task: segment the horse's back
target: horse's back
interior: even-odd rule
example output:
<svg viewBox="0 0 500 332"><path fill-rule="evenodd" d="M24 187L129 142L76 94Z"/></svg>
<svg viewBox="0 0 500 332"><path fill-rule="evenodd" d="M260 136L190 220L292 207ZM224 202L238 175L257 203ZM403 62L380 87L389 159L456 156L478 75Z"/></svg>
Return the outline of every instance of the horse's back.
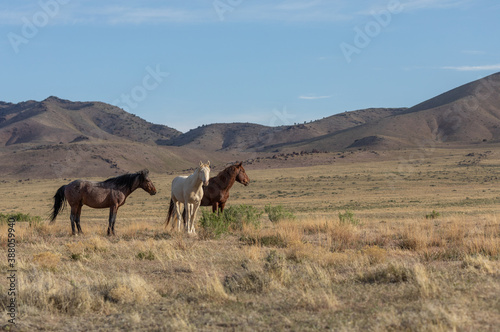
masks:
<svg viewBox="0 0 500 332"><path fill-rule="evenodd" d="M95 208L106 208L110 206L110 196L111 190L105 186L100 182L85 180L78 179L70 183L66 186L66 196L71 205L72 202L76 203L79 202L85 205Z"/></svg>
<svg viewBox="0 0 500 332"><path fill-rule="evenodd" d="M184 184L188 176L177 176L172 180L171 191L171 195L177 199L183 201L183 196L184 196L183 192Z"/></svg>

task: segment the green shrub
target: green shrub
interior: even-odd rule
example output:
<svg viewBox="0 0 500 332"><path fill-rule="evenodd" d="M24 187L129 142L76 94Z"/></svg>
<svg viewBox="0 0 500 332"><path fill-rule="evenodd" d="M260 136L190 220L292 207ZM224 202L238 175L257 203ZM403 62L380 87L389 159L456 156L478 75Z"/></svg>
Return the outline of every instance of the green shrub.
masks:
<svg viewBox="0 0 500 332"><path fill-rule="evenodd" d="M269 204L269 205L265 206L265 213L267 213L270 221L274 223L278 222L285 219L296 219L295 215L291 212L286 210L282 205L274 206L274 207Z"/></svg>
<svg viewBox="0 0 500 332"><path fill-rule="evenodd" d="M340 223L345 224L359 225L359 219L356 219L353 212L349 210L348 210L343 213L339 212L338 216L339 218Z"/></svg>
<svg viewBox="0 0 500 332"><path fill-rule="evenodd" d="M260 218L263 212L259 212L254 207L246 205L238 205L236 206L232 206L224 210L224 212L218 214L203 210L202 215L199 222L205 237L212 238L216 238L223 234L229 233L231 231L242 230L244 225L252 225L256 228L260 226Z"/></svg>
<svg viewBox="0 0 500 332"><path fill-rule="evenodd" d="M142 252L142 251L137 254L136 257L141 260L154 260L155 258L155 257L154 253L150 250L146 251L148 252Z"/></svg>
<svg viewBox="0 0 500 332"><path fill-rule="evenodd" d="M426 215L425 218L428 219L435 219L439 217L440 215L440 213L435 211L434 209L431 213Z"/></svg>
<svg viewBox="0 0 500 332"><path fill-rule="evenodd" d="M6 214L0 213L0 224L7 223L10 218L14 218L17 222L28 222L30 226L35 225L37 225L41 223L41 217L39 216L31 216L30 214L16 213Z"/></svg>

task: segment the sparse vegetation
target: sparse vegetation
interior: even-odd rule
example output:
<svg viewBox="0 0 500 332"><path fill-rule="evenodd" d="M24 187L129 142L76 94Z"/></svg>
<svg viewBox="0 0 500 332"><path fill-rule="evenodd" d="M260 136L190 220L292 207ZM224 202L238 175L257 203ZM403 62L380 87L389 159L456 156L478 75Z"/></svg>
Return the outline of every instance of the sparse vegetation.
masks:
<svg viewBox="0 0 500 332"><path fill-rule="evenodd" d="M357 225L359 224L359 220L355 218L354 214L352 211L348 210L344 212L345 213L339 212L338 215L340 223L346 224Z"/></svg>
<svg viewBox="0 0 500 332"><path fill-rule="evenodd" d="M425 218L428 219L435 219L439 217L440 217L440 213L435 211L434 209L431 213L425 215Z"/></svg>
<svg viewBox="0 0 500 332"><path fill-rule="evenodd" d="M142 260L146 259L147 260L154 260L155 258L155 257L154 253L150 250L149 250L146 252L141 251L135 256L139 259Z"/></svg>
<svg viewBox="0 0 500 332"><path fill-rule="evenodd" d="M414 165L416 170L388 178L385 172L399 170L390 163L335 164L335 173L329 171L333 166L289 169L285 178L281 170L247 171L252 180L251 187L235 186L234 191L240 193L222 215L213 215L210 208L202 208L201 214L218 219L212 222L200 217L197 238L165 228L161 222L165 217L167 200L162 196L136 195L123 207L117 222L121 229L115 238L107 238L106 233L108 211L88 209L81 223L86 235L72 238L68 210L52 226L43 221L31 227L27 222L16 223L19 316L17 323L20 330L44 329L63 330L75 325L82 330L291 330L400 331L487 330L500 324L497 291L500 286L500 232L496 212L499 180L491 179L491 167L483 162L474 173L456 165L457 158L444 159L432 158L432 164ZM0 212L5 214L21 209L31 215L47 215L55 181L44 181L23 184L3 183L0 192L5 197ZM296 193L273 198L273 207L280 205L295 215L295 219L285 218L273 223L264 214L271 194L279 188L284 193ZM5 284L0 282L0 310L4 310L8 299ZM172 176L157 176L155 186L167 188ZM7 224L0 224L0 243L6 243ZM440 212L439 218L427 219L422 217L432 210ZM7 268L4 260L0 277L5 280ZM457 179L466 180L467 185L457 185ZM442 165L453 167L454 174ZM493 166L500 162L489 158Z"/></svg>
<svg viewBox="0 0 500 332"><path fill-rule="evenodd" d="M265 206L265 213L267 213L269 220L274 223L279 222L283 220L291 220L296 218L296 217L292 212L287 210L281 205L273 206L270 204Z"/></svg>
<svg viewBox="0 0 500 332"><path fill-rule="evenodd" d="M229 207L219 214L210 212L204 209L198 222L203 230L203 236L210 238L217 238L221 235L237 230L241 230L246 226L258 227L260 224L260 217L263 213L251 206L242 204Z"/></svg>
<svg viewBox="0 0 500 332"><path fill-rule="evenodd" d="M13 218L18 222L28 222L31 226L33 223L33 225L37 224L41 222L41 217L39 216L31 216L30 214L18 213L14 213L6 214L0 213L0 224L5 223L7 223L9 219Z"/></svg>

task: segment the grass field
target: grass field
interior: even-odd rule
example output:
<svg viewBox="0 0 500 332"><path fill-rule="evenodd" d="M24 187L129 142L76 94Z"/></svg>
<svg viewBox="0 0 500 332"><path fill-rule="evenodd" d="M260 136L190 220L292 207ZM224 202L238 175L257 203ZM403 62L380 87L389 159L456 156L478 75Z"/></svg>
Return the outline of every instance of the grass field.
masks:
<svg viewBox="0 0 500 332"><path fill-rule="evenodd" d="M119 210L115 229L117 237L106 237L108 211L83 208L82 219L83 236L70 237L69 213L66 209L52 226L46 222L55 190L71 179L14 181L5 178L0 187L0 215L19 214L42 217L42 222L18 222L15 229L18 282L16 329L29 332L35 329L83 331L114 330L216 331L223 330L254 331L258 330L415 331L496 331L500 325L500 223L498 219L500 150L456 150L423 150L356 154L339 159L331 165L275 169L246 169L251 181L247 188L235 183L228 206L249 205L262 212L259 227L247 226L215 238L198 226L198 236L191 237L164 227L173 175L150 175L159 193L154 197L141 190L134 192ZM7 301L7 224L0 224L0 243L5 253L1 265L0 303L4 312ZM294 213L295 217L272 223L263 209L270 204ZM2 320L6 325L8 316L4 314Z"/></svg>

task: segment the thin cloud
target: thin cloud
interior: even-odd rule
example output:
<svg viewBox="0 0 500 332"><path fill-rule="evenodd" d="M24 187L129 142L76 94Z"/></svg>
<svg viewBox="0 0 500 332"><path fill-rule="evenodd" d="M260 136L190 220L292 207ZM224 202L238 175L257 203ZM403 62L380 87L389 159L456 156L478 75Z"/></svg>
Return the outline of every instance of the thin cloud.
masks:
<svg viewBox="0 0 500 332"><path fill-rule="evenodd" d="M443 9L463 7L465 5L471 2L471 0L409 0L407 1L401 1L402 5L405 11L410 11L432 9Z"/></svg>
<svg viewBox="0 0 500 332"><path fill-rule="evenodd" d="M394 10L406 12L412 12L422 10L432 10L441 9L458 8L463 7L467 4L471 2L471 0L402 0L398 2L389 2L386 0L373 4L367 5L367 7L363 9L358 11L357 14L362 15L372 15L379 12L383 11Z"/></svg>
<svg viewBox="0 0 500 332"><path fill-rule="evenodd" d="M154 6L146 2L140 5L129 0L110 0L106 2L91 0L84 2L70 2L64 5L60 5L50 21L51 24L107 24L111 25L126 24L194 23L217 22L219 18L214 1L205 1L198 0L189 2L177 0L170 1L167 5L156 1ZM224 2L225 18L230 21L243 21L247 22L260 21L302 22L323 21L344 21L350 19L353 15L341 13L344 1L326 2L319 0L307 1L280 1L276 3L272 3L261 1ZM19 0L16 6L7 6L0 3L0 25L21 25L23 16L29 19L35 14L44 10L38 3L25 0Z"/></svg>
<svg viewBox="0 0 500 332"><path fill-rule="evenodd" d="M50 24L144 24L179 23L198 23L218 21L217 11L214 5L215 1L195 0L190 1L172 0L166 4L159 2L143 2L139 6L138 2L127 0L110 0L105 2L93 0L82 2L70 2L59 6L55 14L50 20ZM387 10L388 0L379 0L373 5L360 5L345 0L329 1L316 0L304 1L281 1L271 2L246 0L239 2L223 2L228 4L225 18L230 21L256 22L261 21L290 22L347 22L358 16L371 15L374 11ZM25 0L17 0L16 6L0 4L0 25L21 25L23 17L31 18L34 14L44 10L39 3ZM402 10L408 12L426 9L442 9L460 7L472 2L469 0L400 0Z"/></svg>
<svg viewBox="0 0 500 332"><path fill-rule="evenodd" d="M500 70L500 64L496 64L492 65L472 66L449 66L441 67L441 69L459 71L485 71L496 70Z"/></svg>
<svg viewBox="0 0 500 332"><path fill-rule="evenodd" d="M332 97L331 95L325 96L307 95L302 95L298 97L300 98L298 99L309 100L314 100L323 99L327 99Z"/></svg>

